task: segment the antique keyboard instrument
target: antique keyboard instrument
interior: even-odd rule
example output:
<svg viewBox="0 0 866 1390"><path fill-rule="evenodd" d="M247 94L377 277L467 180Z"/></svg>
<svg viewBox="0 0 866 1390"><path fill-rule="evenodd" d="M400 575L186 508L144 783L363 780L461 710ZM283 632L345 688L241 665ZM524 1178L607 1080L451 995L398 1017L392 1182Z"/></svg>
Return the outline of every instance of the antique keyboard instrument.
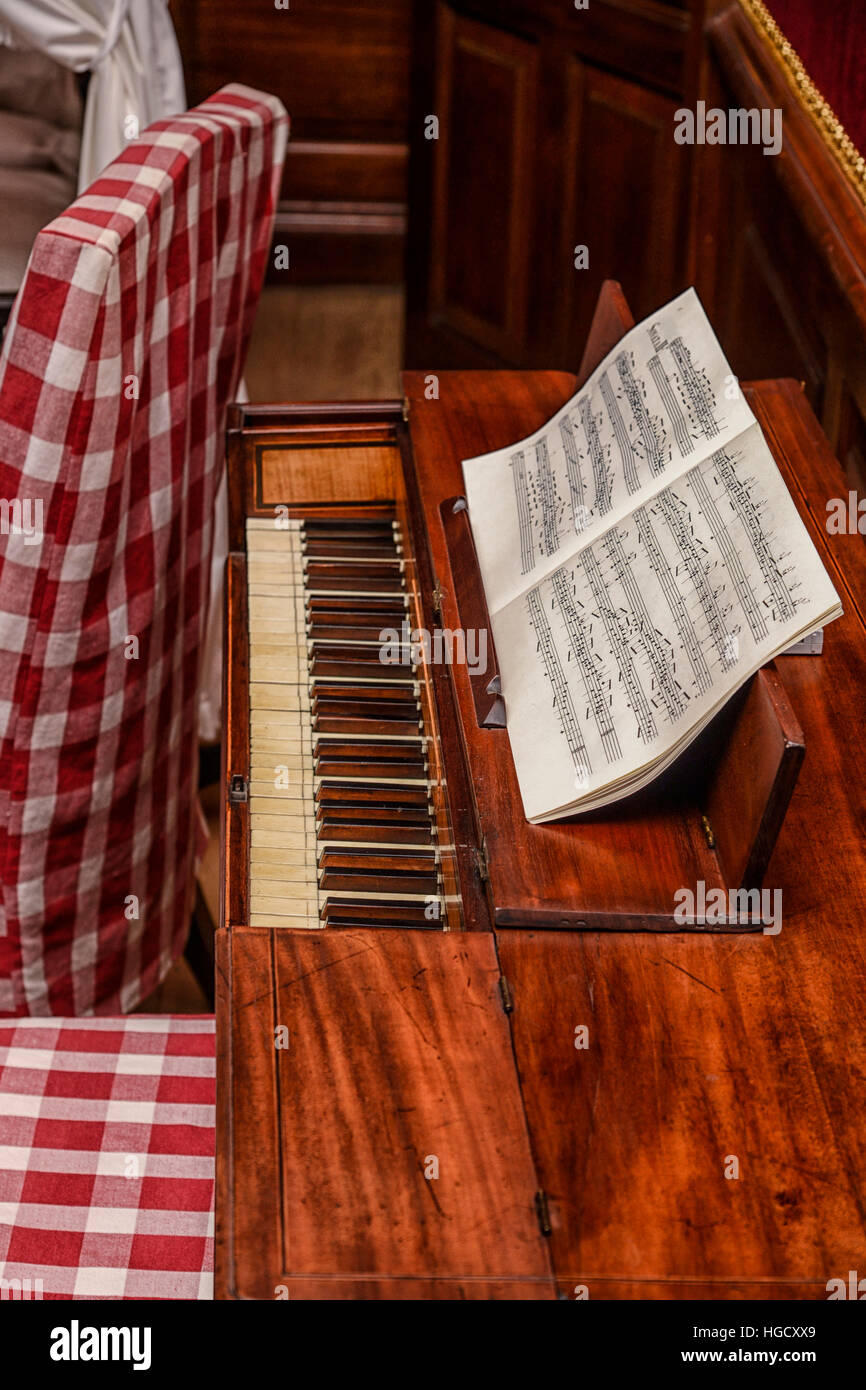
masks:
<svg viewBox="0 0 866 1390"><path fill-rule="evenodd" d="M384 926L439 930L460 927L460 903L433 676L412 636L427 629L421 594L424 579L408 517L401 463L402 404L383 404L374 410L354 406L290 410L289 419L274 430L272 411L239 407L230 447L253 459L252 502L233 522L233 541L243 550L230 561L230 604L247 615L247 633L233 632L228 658L230 672L249 666L248 722L242 713L243 744L228 747L229 807L243 823L229 842L248 866L234 892L244 900L239 914L248 925L274 928ZM248 637L248 653L238 651L237 637Z"/></svg>
<svg viewBox="0 0 866 1390"><path fill-rule="evenodd" d="M833 627L822 657L785 658L759 674L700 740L693 755L640 797L590 817L533 827L523 817L492 646L486 671L439 660L422 635L488 627L486 606L465 509L461 508L461 460L529 435L575 391L575 378L557 373L469 372L404 376L406 401L234 407L229 430L230 553L227 570L226 697L222 922L217 937L218 1121L217 1164L217 1296L235 1298L552 1298L585 1283L593 1297L822 1297L822 1274L806 1240L783 1255L768 1241L789 1154L800 1145L799 1170L821 1169L810 1188L809 1229L834 1235L832 1259L854 1269L862 1223L847 1198L845 1159L825 1143L819 1162L808 1138L823 1121L809 1104L797 1037L824 1008L821 916L776 942L755 932L676 931L671 915L678 887L759 885L769 868L793 916L825 872L815 806L858 860L850 891L852 922L864 878L850 778L808 790L837 756L829 741L857 702L865 649L856 602ZM817 517L836 465L795 383L763 383L748 396L827 564L834 565ZM580 374L586 376L631 323L618 287L605 288ZM719 1155L757 1152L750 1208L732 1206ZM794 1135L760 1102L765 1089L797 1098ZM812 745L804 793L790 801L805 744L786 686ZM777 1029L773 1012L780 997L797 1020ZM688 1237L703 1228L718 1233L711 1249Z"/></svg>
<svg viewBox="0 0 866 1390"><path fill-rule="evenodd" d="M485 391L506 374L444 374L440 394L429 399L420 373L410 413L408 402L235 407L229 433L231 555L229 574L227 854L233 875L226 916L228 925L418 927L443 930L497 926L627 930L670 929L675 891L683 882L736 887L760 883L802 760L803 738L774 667L765 668L668 778L619 809L546 828L525 821L511 755L489 618L462 488L461 459L520 437L551 414L571 378L549 372L529 403L520 400L530 378L514 377L509 410L484 411ZM582 376L632 323L621 295L603 293ZM430 639L444 634L485 633L486 668L438 659L454 649ZM743 756L757 741L767 752L743 779ZM473 407L477 412L455 450L453 431Z"/></svg>
<svg viewBox="0 0 866 1390"><path fill-rule="evenodd" d="M426 720L420 673L409 641L412 558L407 555L395 515L368 516L360 508L356 516L286 518L284 528L257 517L247 521L248 583L251 647L250 686L250 925L270 927L394 925L408 927L444 924L457 910L457 898L446 896L446 880L452 884L450 830L439 784L429 774L437 759L427 752L437 736L429 705ZM393 633L394 658L383 664L383 633Z"/></svg>

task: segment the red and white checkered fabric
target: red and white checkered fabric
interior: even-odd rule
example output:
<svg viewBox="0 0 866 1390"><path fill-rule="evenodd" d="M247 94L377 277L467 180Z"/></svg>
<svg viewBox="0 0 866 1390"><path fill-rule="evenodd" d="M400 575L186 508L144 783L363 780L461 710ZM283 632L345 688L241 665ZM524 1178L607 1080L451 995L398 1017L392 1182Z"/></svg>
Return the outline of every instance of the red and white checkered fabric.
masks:
<svg viewBox="0 0 866 1390"><path fill-rule="evenodd" d="M287 132L286 112L276 99L230 85L188 114L152 125L69 209L38 236L0 355L0 1015L127 1013L159 983L182 948L188 924L196 785L196 690L208 597L214 499L223 468L225 411L238 382L265 268Z"/></svg>
<svg viewBox="0 0 866 1390"><path fill-rule="evenodd" d="M214 1156L215 1056L213 1017L130 1016L116 1019L25 1019L0 1024L0 1298L89 1299L195 1299L212 1297Z"/></svg>

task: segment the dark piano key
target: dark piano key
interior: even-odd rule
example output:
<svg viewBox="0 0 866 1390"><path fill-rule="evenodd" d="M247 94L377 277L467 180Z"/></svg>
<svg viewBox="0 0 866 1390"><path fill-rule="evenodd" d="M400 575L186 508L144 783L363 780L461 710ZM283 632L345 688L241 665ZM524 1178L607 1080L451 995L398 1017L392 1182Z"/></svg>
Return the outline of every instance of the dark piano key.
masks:
<svg viewBox="0 0 866 1390"><path fill-rule="evenodd" d="M329 700L350 700L364 703L369 706L378 704L383 706L400 705L414 702L417 708L417 700L414 694L415 683L411 678L396 674L393 680L387 678L380 683L358 684L336 682L315 678L313 694L320 703Z"/></svg>
<svg viewBox="0 0 866 1390"><path fill-rule="evenodd" d="M400 579L398 575L392 577L360 575L348 577L310 575L308 571L306 578L306 590L310 596L324 596L328 594L351 596L382 596L396 598L406 592L400 585Z"/></svg>
<svg viewBox="0 0 866 1390"><path fill-rule="evenodd" d="M319 645L312 652L308 663L311 677L315 680L330 677L340 677L360 679L406 675L411 675L416 669L408 655L401 658L399 662L381 663L378 653L380 648L378 643L366 647L360 646L342 648Z"/></svg>
<svg viewBox="0 0 866 1390"><path fill-rule="evenodd" d="M315 756L321 758L347 759L352 761L370 759L395 763L411 763L424 769L426 765L426 746L423 740L412 741L360 740L355 739L347 740L324 736L316 739L314 747Z"/></svg>
<svg viewBox="0 0 866 1390"><path fill-rule="evenodd" d="M439 891L439 877L435 858L367 850L345 851L327 848L321 854L318 879L320 891L395 894L399 893L437 896Z"/></svg>
<svg viewBox="0 0 866 1390"><path fill-rule="evenodd" d="M352 687L353 699L324 698L317 693L310 704L314 730L318 732L335 731L332 727L329 731L322 723L323 720L343 719L354 720L366 719L384 727L380 731L389 732L388 726L398 725L409 725L414 718L414 727L409 727L404 731L412 733L419 724L420 718L416 701L375 699L366 700L360 696L358 687ZM367 732L377 732L380 730L371 728ZM391 727L391 732L398 732L396 728Z"/></svg>
<svg viewBox="0 0 866 1390"><path fill-rule="evenodd" d="M426 776L426 767L424 762L390 762L386 760L379 761L372 758L365 758L354 762L326 754L315 758L315 775L325 777L355 777L420 779Z"/></svg>
<svg viewBox="0 0 866 1390"><path fill-rule="evenodd" d="M317 710L312 711L312 723L315 733L346 734L362 736L367 735L414 736L422 731L421 715L416 708L411 716L382 719L372 714L357 714L350 716L337 714L327 709L323 711Z"/></svg>
<svg viewBox="0 0 866 1390"><path fill-rule="evenodd" d="M345 621L348 615L333 615L342 617L344 621L330 621L327 616L315 615L312 621L306 624L306 634L309 640L329 640L343 642L365 640L378 649L382 645L378 634L387 627L399 632L403 618L399 615L386 620L373 614L367 622L359 615L350 621Z"/></svg>
<svg viewBox="0 0 866 1390"><path fill-rule="evenodd" d="M426 810L429 802L429 790L424 786L414 786L410 784L355 781L349 784L331 780L321 782L315 792L315 800L319 806L331 806L342 802L348 805L378 807L414 806Z"/></svg>
<svg viewBox="0 0 866 1390"><path fill-rule="evenodd" d="M355 535L364 536L393 534L396 528L396 519L392 517L353 517L349 518L329 517L312 517L305 519L303 527L304 533L309 536L334 536L341 537Z"/></svg>
<svg viewBox="0 0 866 1390"><path fill-rule="evenodd" d="M377 873L385 875L396 874L438 878L438 868L435 849L405 849L334 847L326 846L319 852L319 869L337 872L350 872L356 869L368 876ZM389 884L386 891L392 891ZM383 882L383 892L386 886Z"/></svg>
<svg viewBox="0 0 866 1390"><path fill-rule="evenodd" d="M321 842L339 842L346 845L371 843L412 847L430 846L434 844L433 826L427 813L415 819L410 813L411 808L403 808L403 815L385 818L374 808L349 808L348 812L340 807L330 806L317 815L317 840Z"/></svg>
<svg viewBox="0 0 866 1390"><path fill-rule="evenodd" d="M314 560L308 560L305 569L307 586L312 589L329 587L333 584L366 588L372 584L389 586L396 590L403 588L402 566L400 560L395 558L390 560L373 560L365 562Z"/></svg>
<svg viewBox="0 0 866 1390"><path fill-rule="evenodd" d="M343 596L338 594L318 595L307 594L306 607L308 616L334 614L343 618L346 614L363 616L366 620L380 614L384 620L392 618L399 624L405 616L408 604L407 597L369 596L354 594Z"/></svg>
<svg viewBox="0 0 866 1390"><path fill-rule="evenodd" d="M425 915L426 905L422 903L404 902L377 902L368 900L356 901L344 899L329 898L320 910L320 917L327 927L369 927L374 926L442 930L442 918L431 920Z"/></svg>
<svg viewBox="0 0 866 1390"><path fill-rule="evenodd" d="M395 540L370 541L358 540L323 539L307 539L304 546L304 553L308 559L332 559L336 560L371 559L392 560L402 554L402 545Z"/></svg>

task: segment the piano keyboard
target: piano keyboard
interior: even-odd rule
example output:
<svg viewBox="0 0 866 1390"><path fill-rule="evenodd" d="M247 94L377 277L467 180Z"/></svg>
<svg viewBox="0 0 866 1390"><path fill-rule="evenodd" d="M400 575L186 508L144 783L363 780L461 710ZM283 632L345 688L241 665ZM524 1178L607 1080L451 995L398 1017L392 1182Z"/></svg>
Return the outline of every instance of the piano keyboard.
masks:
<svg viewBox="0 0 866 1390"><path fill-rule="evenodd" d="M402 539L396 519L331 519L319 517L276 526L272 519L247 518L248 587L250 642L250 925L263 927L392 926L441 929L446 926L449 901L443 881L442 852L433 799L435 786L422 711L421 676L408 650L400 649L399 664L382 664L380 631L411 626Z"/></svg>

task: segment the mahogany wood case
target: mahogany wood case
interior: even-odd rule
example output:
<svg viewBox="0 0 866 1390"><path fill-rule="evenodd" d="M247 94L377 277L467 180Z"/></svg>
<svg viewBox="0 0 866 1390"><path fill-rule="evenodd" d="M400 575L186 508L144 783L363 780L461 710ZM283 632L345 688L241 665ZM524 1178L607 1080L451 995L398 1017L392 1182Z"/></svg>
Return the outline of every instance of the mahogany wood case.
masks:
<svg viewBox="0 0 866 1390"><path fill-rule="evenodd" d="M430 931L378 922L312 930L250 926L250 696L245 523L284 504L293 515L379 518L391 508L402 530L407 603L419 626L457 628L483 604L464 541L450 547L442 506L462 493L461 460L527 436L573 393L577 379L563 372L460 371L439 374L437 399L429 399L423 372L405 375L405 403L236 407L229 438L232 526L228 574L223 911L217 946L218 1092L217 1296L221 1298L557 1298L826 1298L826 1282L863 1262L862 1180L866 1130L854 1083L866 1065L866 1033L860 1003L866 978L862 689L866 680L866 561L859 536L827 536L825 502L843 492L844 478L797 382L768 380L747 387L748 398L843 603L844 616L827 628L822 656L779 658L711 728L703 753L636 800L591 816L534 828L525 823L507 737L462 665L424 670L418 696L429 751L431 820L443 852L446 914ZM760 880L784 896L779 935L677 928L671 914L681 885L735 886ZM606 285L579 373L587 375L631 322L618 286Z"/></svg>

